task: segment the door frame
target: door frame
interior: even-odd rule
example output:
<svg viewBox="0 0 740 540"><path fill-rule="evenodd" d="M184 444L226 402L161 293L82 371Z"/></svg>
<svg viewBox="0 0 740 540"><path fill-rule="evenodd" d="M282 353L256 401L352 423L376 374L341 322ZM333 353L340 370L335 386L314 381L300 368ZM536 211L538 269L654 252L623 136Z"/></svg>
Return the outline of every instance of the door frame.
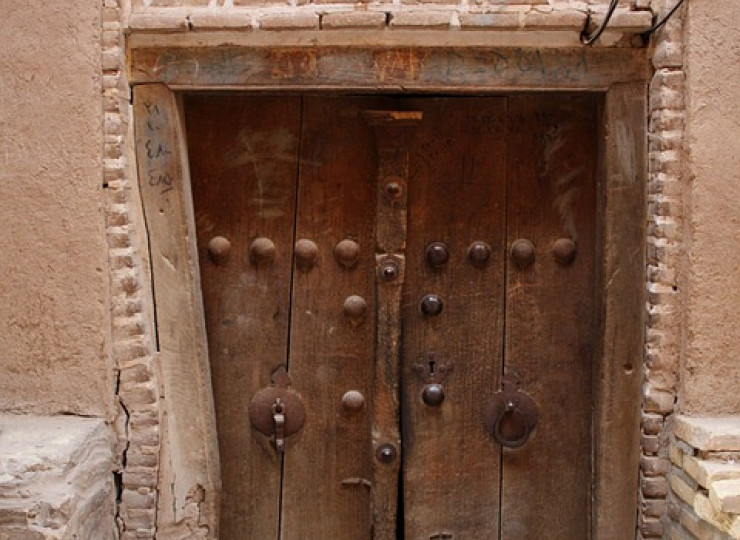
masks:
<svg viewBox="0 0 740 540"><path fill-rule="evenodd" d="M185 91L296 92L463 94L485 95L531 91L592 91L604 95L600 112L598 211L597 215L597 279L598 331L594 370L592 538L598 540L631 538L636 528L644 342L647 148L647 93L648 67L645 49L500 47L278 46L249 46L234 40L219 45L199 36L199 42L181 42L176 46L151 36L135 36L129 43L129 74L133 89L135 141L139 186L149 245L149 267L154 299L163 415L160 484L161 504L171 504L176 514L192 497L194 485L202 488L201 517L217 538L220 481L216 428L196 246L195 226L180 96Z"/></svg>

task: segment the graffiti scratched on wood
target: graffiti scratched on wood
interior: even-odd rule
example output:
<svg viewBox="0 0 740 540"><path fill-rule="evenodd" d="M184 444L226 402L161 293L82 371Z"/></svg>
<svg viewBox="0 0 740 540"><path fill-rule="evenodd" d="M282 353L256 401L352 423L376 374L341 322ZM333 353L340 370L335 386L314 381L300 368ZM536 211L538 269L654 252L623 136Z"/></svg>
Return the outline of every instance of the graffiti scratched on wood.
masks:
<svg viewBox="0 0 740 540"><path fill-rule="evenodd" d="M261 49L241 47L215 48L150 48L134 49L132 55L132 81L136 83L157 82L183 86L281 86L296 87L319 86L381 87L386 86L433 87L527 87L592 88L607 87L616 82L644 80L646 73L644 52L635 49L607 50L580 48L402 48L365 48L361 49L302 47Z"/></svg>

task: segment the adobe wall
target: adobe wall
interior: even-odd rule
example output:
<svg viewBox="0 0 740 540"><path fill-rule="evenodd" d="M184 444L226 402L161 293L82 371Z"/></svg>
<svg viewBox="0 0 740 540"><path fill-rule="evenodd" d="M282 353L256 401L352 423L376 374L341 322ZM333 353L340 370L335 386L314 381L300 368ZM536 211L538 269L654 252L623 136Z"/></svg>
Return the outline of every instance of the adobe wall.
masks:
<svg viewBox="0 0 740 540"><path fill-rule="evenodd" d="M693 416L740 415L740 397L737 375L740 364L740 326L737 321L740 302L740 156L737 145L740 138L740 27L736 3L705 0L690 0L685 38L686 84L686 146L688 150L688 161L690 217L686 240L690 256L687 297L688 332L682 378L680 408L683 413Z"/></svg>
<svg viewBox="0 0 740 540"><path fill-rule="evenodd" d="M4 242L0 266L3 315L0 319L0 411L51 414L68 413L112 418L114 386L110 352L107 246L104 230L102 190L102 133L100 47L100 5L81 0L59 4L33 0L21 3L7 2L0 25L0 155L0 228Z"/></svg>

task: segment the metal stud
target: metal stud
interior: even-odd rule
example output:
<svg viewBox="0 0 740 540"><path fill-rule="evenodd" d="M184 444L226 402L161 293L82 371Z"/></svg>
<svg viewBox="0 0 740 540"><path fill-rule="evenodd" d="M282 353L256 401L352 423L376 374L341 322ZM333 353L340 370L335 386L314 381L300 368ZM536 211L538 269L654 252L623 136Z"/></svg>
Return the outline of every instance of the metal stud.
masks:
<svg viewBox="0 0 740 540"><path fill-rule="evenodd" d="M391 282L398 278L400 273L400 269L398 263L394 260L389 258L382 261L379 270L379 275L382 280L386 282Z"/></svg>
<svg viewBox="0 0 740 540"><path fill-rule="evenodd" d="M553 256L558 263L564 266L571 264L574 260L576 255L576 244L571 238L560 238L553 243L552 250Z"/></svg>
<svg viewBox="0 0 740 540"><path fill-rule="evenodd" d="M276 251L274 242L267 238L259 237L252 242L249 249L250 257L251 261L256 264L269 262L274 260Z"/></svg>
<svg viewBox="0 0 740 540"><path fill-rule="evenodd" d="M432 407L437 407L443 403L445 396L443 387L441 384L434 383L425 385L422 391L422 399L425 404Z"/></svg>
<svg viewBox="0 0 740 540"><path fill-rule="evenodd" d="M403 183L400 179L391 177L388 181L385 186L385 193L388 198L392 200L397 199L402 195L403 191Z"/></svg>
<svg viewBox="0 0 740 540"><path fill-rule="evenodd" d="M526 268L534 262L535 258L535 248L532 242L526 239L518 239L511 245L510 252L513 260L520 269Z"/></svg>
<svg viewBox="0 0 740 540"><path fill-rule="evenodd" d="M295 244L294 251L295 249L295 257L298 264L298 267L304 270L309 270L314 264L318 255L318 247L312 240L306 239L299 239Z"/></svg>
<svg viewBox="0 0 740 540"><path fill-rule="evenodd" d="M215 236L208 242L208 250L211 260L216 264L225 262L231 249L231 244L229 240L222 236Z"/></svg>
<svg viewBox="0 0 740 540"><path fill-rule="evenodd" d="M442 311L444 306L442 299L438 295L434 294L426 294L423 298L420 304L420 308L422 313L426 316L430 317L439 315Z"/></svg>
<svg viewBox="0 0 740 540"><path fill-rule="evenodd" d="M346 268L350 268L356 265L359 258L359 245L356 241L349 239L345 239L337 243L334 249L334 253L335 257L340 264Z"/></svg>
<svg viewBox="0 0 740 540"><path fill-rule="evenodd" d="M441 267L449 260L449 252L446 244L439 242L431 242L426 248L426 259L429 265L435 268Z"/></svg>
<svg viewBox="0 0 740 540"><path fill-rule="evenodd" d="M385 443L377 447L376 452L376 458L383 463L392 463L396 458L398 454L397 450L394 445L389 443Z"/></svg>
<svg viewBox="0 0 740 540"><path fill-rule="evenodd" d="M482 266L486 264L490 258L491 254L491 247L487 243L480 241L474 241L468 249L468 257L472 264L478 266Z"/></svg>
<svg viewBox="0 0 740 540"><path fill-rule="evenodd" d="M351 295L345 299L343 306L343 312L353 326L359 325L364 320L367 310L367 303L365 299L358 295Z"/></svg>
<svg viewBox="0 0 740 540"><path fill-rule="evenodd" d="M343 408L347 411L352 412L357 412L363 409L365 402L364 395L363 397L362 393L356 390L350 390L343 395L341 400Z"/></svg>

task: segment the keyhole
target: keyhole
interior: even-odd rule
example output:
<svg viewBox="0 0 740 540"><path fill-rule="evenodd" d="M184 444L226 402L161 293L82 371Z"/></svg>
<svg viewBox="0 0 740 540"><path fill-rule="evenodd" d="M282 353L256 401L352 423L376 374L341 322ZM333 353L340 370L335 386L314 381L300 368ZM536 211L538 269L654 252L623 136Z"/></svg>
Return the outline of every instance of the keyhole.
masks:
<svg viewBox="0 0 740 540"><path fill-rule="evenodd" d="M434 370L435 366L435 362L434 360L430 360L429 363L429 371L430 379L433 379L435 374Z"/></svg>

